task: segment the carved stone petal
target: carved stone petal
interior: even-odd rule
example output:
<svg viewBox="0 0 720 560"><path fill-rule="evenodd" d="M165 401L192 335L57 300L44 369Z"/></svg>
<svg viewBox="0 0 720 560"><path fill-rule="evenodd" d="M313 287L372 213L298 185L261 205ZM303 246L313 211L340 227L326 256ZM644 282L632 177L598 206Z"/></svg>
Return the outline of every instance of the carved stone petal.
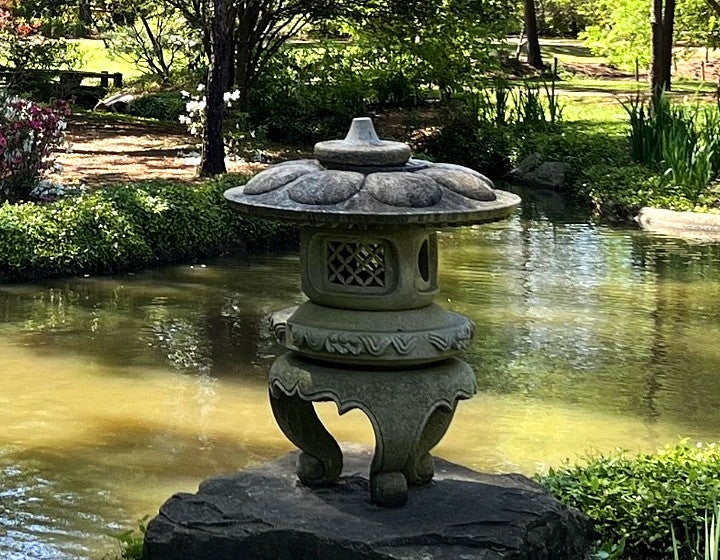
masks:
<svg viewBox="0 0 720 560"><path fill-rule="evenodd" d="M365 188L375 199L383 203L394 206L412 208L422 208L436 205L442 197L442 189L431 177L417 173L399 172L381 172L368 175L366 179Z"/></svg>
<svg viewBox="0 0 720 560"><path fill-rule="evenodd" d="M344 171L333 171L327 170L312 173L302 176L291 185L288 190L289 197L296 202L309 205L327 205L340 203L354 196L362 186L365 176L360 173Z"/></svg>
<svg viewBox="0 0 720 560"><path fill-rule="evenodd" d="M247 195L254 195L266 193L277 189L295 180L305 174L312 173L321 168L315 160L300 160L293 162L288 162L274 166L260 173L254 177L246 184L243 192Z"/></svg>
<svg viewBox="0 0 720 560"><path fill-rule="evenodd" d="M458 166L458 168L439 168L437 165L417 172L417 173L431 177L440 185L468 198L480 201L493 201L497 198L495 193L489 180L482 175L469 169Z"/></svg>

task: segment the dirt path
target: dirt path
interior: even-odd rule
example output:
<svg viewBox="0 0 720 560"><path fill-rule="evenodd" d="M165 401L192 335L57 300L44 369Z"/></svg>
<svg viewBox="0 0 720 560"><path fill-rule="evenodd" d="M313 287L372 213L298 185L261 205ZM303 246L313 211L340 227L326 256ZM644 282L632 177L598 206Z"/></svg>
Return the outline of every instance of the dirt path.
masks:
<svg viewBox="0 0 720 560"><path fill-rule="evenodd" d="M193 140L181 125L148 122L134 123L105 118L101 115L83 114L70 116L66 137L68 146L67 150L56 153L56 161L62 165L64 171L52 178L68 186L82 184L93 187L136 180L163 179L191 182L197 181L196 167L198 162L197 154L193 155ZM239 172L255 172L265 166L261 164L228 160L228 171Z"/></svg>

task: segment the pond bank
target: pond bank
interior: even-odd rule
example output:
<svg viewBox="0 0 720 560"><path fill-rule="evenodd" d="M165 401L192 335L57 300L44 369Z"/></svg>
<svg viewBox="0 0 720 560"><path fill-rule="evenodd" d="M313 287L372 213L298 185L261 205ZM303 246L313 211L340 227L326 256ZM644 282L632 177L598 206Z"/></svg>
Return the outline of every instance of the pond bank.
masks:
<svg viewBox="0 0 720 560"><path fill-rule="evenodd" d="M715 214L692 212L681 212L658 208L644 207L639 212L636 220L642 228L657 233L703 242L720 242L720 214Z"/></svg>

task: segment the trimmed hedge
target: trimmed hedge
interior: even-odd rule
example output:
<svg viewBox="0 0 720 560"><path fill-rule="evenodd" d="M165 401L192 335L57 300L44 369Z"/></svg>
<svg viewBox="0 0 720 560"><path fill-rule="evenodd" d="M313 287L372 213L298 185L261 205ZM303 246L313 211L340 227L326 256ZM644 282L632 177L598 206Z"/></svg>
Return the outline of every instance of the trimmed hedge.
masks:
<svg viewBox="0 0 720 560"><path fill-rule="evenodd" d="M84 274L105 274L151 266L192 260L242 248L265 248L295 240L294 228L237 213L227 205L222 195L223 191L246 181L246 177L228 175L220 179L192 185L153 181L115 186L48 204L27 203L20 205L5 204L0 207L0 281L18 281Z"/></svg>
<svg viewBox="0 0 720 560"><path fill-rule="evenodd" d="M595 527L604 543L625 543L623 558L635 560L665 560L672 557L671 526L681 543L681 558L691 558L698 539L703 533L706 513L710 515L714 507L720 500L720 448L714 444L690 445L686 439L675 445L666 447L656 454L642 454L632 458L624 454L594 457L583 465L569 465L538 478L544 487L565 503L579 509L595 520Z"/></svg>
<svg viewBox="0 0 720 560"><path fill-rule="evenodd" d="M182 96L180 92L172 91L170 92L163 92L146 94L134 100L127 108L127 113L133 116L177 123L179 122L179 116L186 114L186 105L187 101Z"/></svg>

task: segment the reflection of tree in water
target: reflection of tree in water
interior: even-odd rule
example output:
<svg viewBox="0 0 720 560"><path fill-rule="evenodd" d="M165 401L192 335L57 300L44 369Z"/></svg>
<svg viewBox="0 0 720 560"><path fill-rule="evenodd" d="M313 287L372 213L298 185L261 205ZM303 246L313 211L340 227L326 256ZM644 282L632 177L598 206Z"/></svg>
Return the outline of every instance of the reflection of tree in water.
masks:
<svg viewBox="0 0 720 560"><path fill-rule="evenodd" d="M218 377L242 374L250 367L260 362L269 365L277 350L270 336L266 318L258 312L247 295L234 293L199 306L197 310L179 309L171 307L155 307L149 314L148 319L152 326L148 334L143 335L148 346L160 350L163 356L172 367L180 371Z"/></svg>
<svg viewBox="0 0 720 560"><path fill-rule="evenodd" d="M678 419L690 430L720 430L720 418L706 413L720 406L720 380L717 374L720 364L720 353L717 349L717 339L720 333L720 245L699 245L678 239L639 234L633 238L632 254L633 262L647 270L655 286L653 320L653 337L648 349L649 358L646 371L646 387L642 397L651 420L666 414Z"/></svg>
<svg viewBox="0 0 720 560"><path fill-rule="evenodd" d="M640 231L551 220L537 206L523 207L524 213L499 226L493 225L452 233L443 237L441 294L452 301L453 308L470 316L477 325L475 338L466 356L477 371L481 392L522 394L531 397L572 403L649 420L666 420L698 430L720 428L720 419L701 410L720 406L720 350L715 342L720 334L720 246L693 247L677 240L653 238Z"/></svg>
<svg viewBox="0 0 720 560"><path fill-rule="evenodd" d="M283 268L297 266L293 259L264 257L256 267L246 263L192 270L188 267L149 272L129 277L78 279L0 288L0 328L37 353L85 356L114 368L157 367L220 376L255 375L257 365L268 366L272 357L278 350L269 334L265 315L281 306L276 301L295 293L287 304L298 297L297 279L288 280Z"/></svg>
<svg viewBox="0 0 720 560"><path fill-rule="evenodd" d="M502 229L482 228L462 235L469 249L461 251L443 288L460 310L471 316L478 326L469 355L478 372L480 388L491 392L512 393L617 408L625 406L641 378L638 340L650 336L645 310L650 296L637 275L627 265L628 240L623 236L604 235L594 224L565 224L537 218L515 219ZM618 389L608 396L609 384L617 383Z"/></svg>
<svg viewBox="0 0 720 560"><path fill-rule="evenodd" d="M155 321L152 326L152 330L158 345L165 353L167 360L175 369L185 372L196 372L200 374L208 374L212 368L211 348L206 334L197 325L182 319L171 318L164 322Z"/></svg>

